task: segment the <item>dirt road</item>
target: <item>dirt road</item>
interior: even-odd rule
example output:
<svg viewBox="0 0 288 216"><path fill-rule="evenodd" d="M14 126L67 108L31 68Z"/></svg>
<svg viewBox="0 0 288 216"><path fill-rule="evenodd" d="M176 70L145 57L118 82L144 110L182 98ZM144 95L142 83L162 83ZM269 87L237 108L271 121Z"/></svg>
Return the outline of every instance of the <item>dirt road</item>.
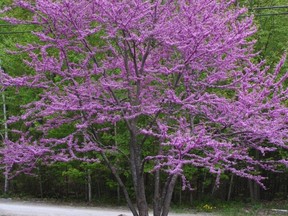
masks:
<svg viewBox="0 0 288 216"><path fill-rule="evenodd" d="M110 209L106 208L86 207L62 206L56 205L28 202L23 202L7 200L0 200L0 216L120 216L118 215L127 216L133 216L127 209L119 208L114 208ZM213 215L205 213L189 214L180 214L172 213L168 216L211 216Z"/></svg>

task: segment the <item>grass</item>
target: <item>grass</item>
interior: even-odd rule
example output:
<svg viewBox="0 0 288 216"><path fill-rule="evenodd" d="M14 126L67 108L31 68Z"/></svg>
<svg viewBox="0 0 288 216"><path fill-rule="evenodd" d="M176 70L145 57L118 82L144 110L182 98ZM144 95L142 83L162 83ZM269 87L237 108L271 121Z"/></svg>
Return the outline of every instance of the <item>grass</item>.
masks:
<svg viewBox="0 0 288 216"><path fill-rule="evenodd" d="M192 207L190 206L172 206L172 212L179 213L188 213L205 212L210 213L214 216L284 216L288 216L288 213L282 212L275 212L271 209L277 209L288 210L288 199L283 201L261 202L254 203L234 202L212 201L200 202L194 203Z"/></svg>
<svg viewBox="0 0 288 216"><path fill-rule="evenodd" d="M222 204L215 212L216 215L223 216L273 216L288 215L288 213L278 213L271 210L274 209L279 209L288 210L288 202L287 200L285 201L279 201L267 202L251 203L247 204L243 203L233 203Z"/></svg>

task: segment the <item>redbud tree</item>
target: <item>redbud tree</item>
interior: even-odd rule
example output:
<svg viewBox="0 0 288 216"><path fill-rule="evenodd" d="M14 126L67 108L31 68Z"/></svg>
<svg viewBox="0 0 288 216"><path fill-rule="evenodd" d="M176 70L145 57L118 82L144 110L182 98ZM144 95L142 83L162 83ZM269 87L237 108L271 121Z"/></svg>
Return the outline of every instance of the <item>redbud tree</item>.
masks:
<svg viewBox="0 0 288 216"><path fill-rule="evenodd" d="M287 89L283 85L287 77L279 74L285 55L272 73L263 61L256 63L251 37L256 30L252 18L246 16L246 10L235 6L234 1L224 0L86 0L16 0L13 5L31 12L31 20L3 19L11 23L33 23L42 29L33 33L39 40L33 44L18 45L19 51L27 53L29 57L24 60L31 72L20 77L1 72L1 85L7 88L34 88L41 92L34 101L23 106L25 112L21 115L10 118L9 123L24 122L27 130L15 131L17 139L6 140L6 146L2 151L2 162L11 169L21 166L24 171L31 171L39 160L45 163L56 161L82 160L89 162L102 162L110 169L122 190L128 205L134 216L148 216L148 203L153 202L153 216L167 216L174 187L178 178L182 179L183 185L189 187L189 183L186 179L184 169L188 166L205 168L217 176L218 183L220 174L226 172L253 180L260 184L263 177L256 174L258 169L276 170L280 163L287 166L287 160L269 160L263 156L268 153L287 149L288 124ZM118 164L113 164L113 157L118 154L127 160L133 184L135 201L132 199L120 174ZM119 124L124 125L128 135L126 148L103 138L104 134L114 135L113 130ZM151 172L155 178L153 200L146 200L144 175L147 165L153 164ZM61 137L52 137L50 131L61 127L69 124L73 129L69 134ZM28 127L36 127L39 132L36 138ZM253 155L253 150L262 155L258 161Z"/></svg>

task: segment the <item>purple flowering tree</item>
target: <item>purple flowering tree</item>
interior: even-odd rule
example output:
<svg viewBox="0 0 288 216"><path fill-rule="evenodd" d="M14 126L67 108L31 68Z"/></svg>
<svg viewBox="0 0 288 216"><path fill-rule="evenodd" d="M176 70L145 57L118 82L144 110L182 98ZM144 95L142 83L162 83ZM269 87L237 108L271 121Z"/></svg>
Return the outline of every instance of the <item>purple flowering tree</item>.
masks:
<svg viewBox="0 0 288 216"><path fill-rule="evenodd" d="M6 18L11 23L31 22L42 27L41 31L32 33L39 38L39 42L19 47L20 51L28 53L30 57L25 60L32 72L21 77L15 77L1 73L1 85L5 87L28 87L41 89L41 93L35 101L24 106L26 113L10 118L10 123L24 121L27 127L36 127L42 136L35 137L28 131L14 131L19 139L6 140L6 148L2 150L2 162L12 170L15 165L22 165L22 171L31 171L39 159L43 162L78 160L105 163L114 175L134 216L148 216L148 202L145 192L144 171L147 164L153 164L154 183L153 216L167 216L173 191L177 178L181 178L184 186L189 186L183 171L185 166L204 167L219 177L221 173L228 172L253 180L260 184L263 177L255 175L258 168L275 170L277 164L288 165L287 160L272 161L265 158L264 154L287 148L288 126L287 89L282 86L288 75L280 76L279 72L285 59L285 55L271 74L263 62L254 62L253 43L249 38L256 31L251 18L244 15L247 10L235 7L234 1L222 0L155 0L151 1L137 0L56 0L16 0L13 7L20 7L33 13L32 19L28 21ZM131 199L117 167L111 160L115 154L122 154L127 160L133 181L135 201ZM129 133L127 152L104 139L102 134L113 133L113 128L119 124L123 124ZM73 125L73 131L68 135L60 138L51 136L49 132L64 125ZM257 161L250 151L258 151L262 156ZM159 181L164 172L167 177L166 182ZM150 148L149 155L142 150Z"/></svg>

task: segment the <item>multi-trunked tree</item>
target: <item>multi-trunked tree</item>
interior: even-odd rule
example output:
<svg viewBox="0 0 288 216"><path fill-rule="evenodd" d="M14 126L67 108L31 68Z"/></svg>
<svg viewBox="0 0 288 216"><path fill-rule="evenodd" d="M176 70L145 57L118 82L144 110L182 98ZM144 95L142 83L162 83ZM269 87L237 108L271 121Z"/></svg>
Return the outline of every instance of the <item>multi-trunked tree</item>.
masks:
<svg viewBox="0 0 288 216"><path fill-rule="evenodd" d="M261 184L262 177L258 175L258 169L275 170L281 164L287 165L287 161L283 159L276 161L262 157L255 159L250 151L256 151L263 154L287 148L288 117L287 100L287 89L282 86L288 75L280 77L279 73L286 56L284 56L272 74L263 62L258 63L254 62L253 41L248 39L256 31L251 17L245 16L246 10L235 6L234 1L216 0L169 0L165 1L121 0L34 0L16 0L12 8L19 7L32 12L31 20L4 19L12 23L32 23L41 27L40 31L32 33L40 39L37 43L19 46L19 51L28 53L30 57L25 60L32 72L20 77L13 77L1 72L1 85L8 88L28 87L41 89L38 99L22 107L26 110L24 114L10 118L9 123L23 121L27 127L25 131L14 131L17 135L5 142L6 146L1 152L3 162L12 172L14 165L22 165L22 171L31 171L40 159L42 163L50 163L54 161L67 161L76 159L91 162L103 162L110 169L122 190L128 205L134 216L148 216L148 201L145 192L144 172L153 164L152 172L154 176L153 216L167 216L175 184L178 178L182 179L183 185L189 187L183 171L186 166L203 167L216 174L218 182L221 173L225 172L251 179ZM135 204L119 173L119 163L113 163L116 154L127 159L134 189ZM117 125L125 126L128 133L127 145L118 145L113 139ZM64 136L53 136L52 130L70 125L69 133ZM39 132L36 138L28 127L37 129ZM106 139L109 132L112 139ZM163 182L163 175L168 178Z"/></svg>

